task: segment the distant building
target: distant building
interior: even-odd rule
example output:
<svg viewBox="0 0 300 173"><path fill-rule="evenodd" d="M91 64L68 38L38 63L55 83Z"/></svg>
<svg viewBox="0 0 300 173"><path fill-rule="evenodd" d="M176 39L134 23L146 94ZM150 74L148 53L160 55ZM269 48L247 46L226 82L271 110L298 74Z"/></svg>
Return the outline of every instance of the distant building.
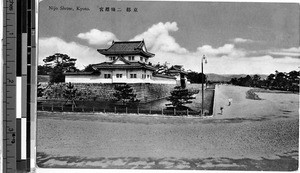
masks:
<svg viewBox="0 0 300 173"><path fill-rule="evenodd" d="M168 69L165 71L166 76L167 75L176 77L176 80L178 85L180 84L182 86L186 84L187 82L188 84L187 79L187 75L188 73L184 71L181 65L175 65L173 66L172 66Z"/></svg>
<svg viewBox="0 0 300 173"><path fill-rule="evenodd" d="M154 73L157 69L148 62L149 58L153 58L155 54L148 52L144 41L114 41L110 47L106 49L98 49L97 51L102 54L106 56L107 61L100 63L91 65L96 72L66 72L65 75L66 75L65 82L80 83L147 83L170 84L177 84L176 75L170 75Z"/></svg>

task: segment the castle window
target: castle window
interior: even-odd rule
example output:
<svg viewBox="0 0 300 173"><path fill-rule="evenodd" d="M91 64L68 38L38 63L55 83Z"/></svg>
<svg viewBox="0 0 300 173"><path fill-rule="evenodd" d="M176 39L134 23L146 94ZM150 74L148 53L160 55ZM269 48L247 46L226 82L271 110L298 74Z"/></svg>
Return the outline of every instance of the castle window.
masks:
<svg viewBox="0 0 300 173"><path fill-rule="evenodd" d="M111 74L104 74L104 78L111 78Z"/></svg>
<svg viewBox="0 0 300 173"><path fill-rule="evenodd" d="M113 56L109 58L111 59L109 60L113 61L117 58Z"/></svg>
<svg viewBox="0 0 300 173"><path fill-rule="evenodd" d="M140 57L140 61L144 62L143 61L143 57Z"/></svg>
<svg viewBox="0 0 300 173"><path fill-rule="evenodd" d="M150 78L150 75L147 75L147 78Z"/></svg>
<svg viewBox="0 0 300 173"><path fill-rule="evenodd" d="M134 61L134 56L129 56L128 59L130 61Z"/></svg>
<svg viewBox="0 0 300 173"><path fill-rule="evenodd" d="M130 74L130 78L137 78L137 75L135 74Z"/></svg>
<svg viewBox="0 0 300 173"><path fill-rule="evenodd" d="M122 74L116 74L117 79L118 78L122 78Z"/></svg>

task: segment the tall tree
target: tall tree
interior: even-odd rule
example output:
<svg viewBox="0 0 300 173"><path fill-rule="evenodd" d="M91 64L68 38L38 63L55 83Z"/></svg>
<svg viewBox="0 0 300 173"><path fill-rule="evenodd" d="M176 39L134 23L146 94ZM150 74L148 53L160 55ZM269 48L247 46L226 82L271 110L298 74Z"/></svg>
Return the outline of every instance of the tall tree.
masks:
<svg viewBox="0 0 300 173"><path fill-rule="evenodd" d="M267 77L266 81L267 87L271 89L274 87L275 75L276 74L271 74Z"/></svg>
<svg viewBox="0 0 300 173"><path fill-rule="evenodd" d="M50 72L54 69L50 66L42 65L38 65L38 73L37 71L38 75L46 75L50 74Z"/></svg>
<svg viewBox="0 0 300 173"><path fill-rule="evenodd" d="M191 99L195 99L196 98L191 96L195 93L188 91L188 89L185 89L180 86L176 86L172 92L171 90L171 96L170 96L166 99L171 102L170 104L166 104L166 106L170 106L171 105L178 109L185 109L186 107L182 105L184 105L190 103L192 103Z"/></svg>
<svg viewBox="0 0 300 173"><path fill-rule="evenodd" d="M94 72L95 70L92 65L92 64L87 65L89 66L84 66L86 67L82 70L85 72Z"/></svg>
<svg viewBox="0 0 300 173"><path fill-rule="evenodd" d="M277 89L286 90L288 81L287 80L287 76L282 72L277 72L276 75L275 80L275 84Z"/></svg>
<svg viewBox="0 0 300 173"><path fill-rule="evenodd" d="M187 76L187 79L192 83L202 83L202 79L203 77L203 82L205 83L207 79L206 75L201 73L193 72L189 72Z"/></svg>
<svg viewBox="0 0 300 173"><path fill-rule="evenodd" d="M298 87L300 76L300 71L292 71L288 73L289 86L289 90L294 91L292 92L298 91L299 93L299 85Z"/></svg>
<svg viewBox="0 0 300 173"><path fill-rule="evenodd" d="M66 98L66 100L65 105L69 103L67 102L72 102L70 103L76 107L76 102L75 102L77 90L74 86L74 85L71 84L71 82L69 82L64 89L63 94L64 98Z"/></svg>
<svg viewBox="0 0 300 173"><path fill-rule="evenodd" d="M78 71L78 70L75 66L76 59L72 58L65 54L57 53L56 54L49 56L44 59L43 60L45 64L45 66L49 66L53 67L53 69L50 73L50 81L51 83L55 83L64 82L65 80L64 72L69 71Z"/></svg>
<svg viewBox="0 0 300 173"><path fill-rule="evenodd" d="M115 93L113 94L117 101L122 101L123 106L124 105L128 105L129 103L140 102L138 101L140 100L136 99L136 95L133 90L133 89L130 85L126 84L122 84L120 85L116 85L114 89L115 89Z"/></svg>
<svg viewBox="0 0 300 173"><path fill-rule="evenodd" d="M255 74L252 79L252 83L254 87L259 87L259 83L261 78L259 75Z"/></svg>
<svg viewBox="0 0 300 173"><path fill-rule="evenodd" d="M45 88L42 87L40 83L37 83L37 97L42 97L44 94Z"/></svg>

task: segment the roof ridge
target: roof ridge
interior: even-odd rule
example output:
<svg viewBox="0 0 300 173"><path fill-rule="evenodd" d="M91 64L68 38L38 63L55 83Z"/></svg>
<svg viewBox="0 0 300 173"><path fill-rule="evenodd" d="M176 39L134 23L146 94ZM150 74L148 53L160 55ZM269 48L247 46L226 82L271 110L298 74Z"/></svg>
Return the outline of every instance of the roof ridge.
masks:
<svg viewBox="0 0 300 173"><path fill-rule="evenodd" d="M114 41L114 43L139 43L144 41Z"/></svg>
<svg viewBox="0 0 300 173"><path fill-rule="evenodd" d="M119 56L115 59L115 60L110 63L113 64L118 60L120 60L126 63L126 64L130 64L131 63L124 58L125 57Z"/></svg>

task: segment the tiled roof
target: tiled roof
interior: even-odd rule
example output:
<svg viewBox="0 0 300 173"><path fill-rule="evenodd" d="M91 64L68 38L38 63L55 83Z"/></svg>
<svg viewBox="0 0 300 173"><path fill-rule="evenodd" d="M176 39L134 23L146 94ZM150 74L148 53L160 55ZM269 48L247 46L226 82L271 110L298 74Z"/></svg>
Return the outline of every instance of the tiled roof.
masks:
<svg viewBox="0 0 300 173"><path fill-rule="evenodd" d="M97 72L66 72L63 74L68 75L97 75Z"/></svg>
<svg viewBox="0 0 300 173"><path fill-rule="evenodd" d="M157 70L152 66L139 62L131 62L127 64L113 64L113 62L102 62L104 63L94 64L93 63L93 67L97 69L147 69L153 71Z"/></svg>
<svg viewBox="0 0 300 173"><path fill-rule="evenodd" d="M180 73L187 74L187 72L186 72L181 68L183 67L179 65L175 65L171 67L167 70L167 73Z"/></svg>
<svg viewBox="0 0 300 173"><path fill-rule="evenodd" d="M155 55L147 51L145 51L142 49L145 44L144 41L116 41L112 43L112 44L109 48L105 49L97 49L98 52L104 55L132 55L136 54L143 55L147 57L152 57Z"/></svg>
<svg viewBox="0 0 300 173"><path fill-rule="evenodd" d="M172 79L176 79L177 78L169 75L159 74L153 74L154 77L159 77Z"/></svg>

